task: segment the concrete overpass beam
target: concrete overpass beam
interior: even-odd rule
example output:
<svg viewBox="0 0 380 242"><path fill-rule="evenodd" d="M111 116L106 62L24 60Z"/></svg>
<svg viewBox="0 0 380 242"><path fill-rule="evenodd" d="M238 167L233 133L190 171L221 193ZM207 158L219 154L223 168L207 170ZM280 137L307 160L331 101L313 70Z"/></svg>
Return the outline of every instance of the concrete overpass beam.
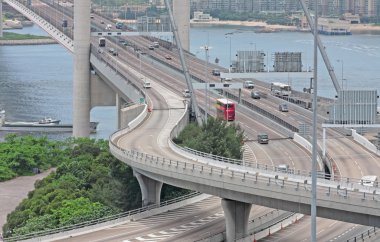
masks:
<svg viewBox="0 0 380 242"><path fill-rule="evenodd" d="M91 103L90 96L90 13L91 1L89 0L74 1L74 70L73 91L73 137L88 137L90 134L90 107Z"/></svg>
<svg viewBox="0 0 380 242"><path fill-rule="evenodd" d="M160 202L160 195L163 183L159 181L154 180L141 174L137 171L133 169L133 174L137 179L139 183L142 195L142 205L143 207L148 206L154 204L159 204Z"/></svg>
<svg viewBox="0 0 380 242"><path fill-rule="evenodd" d="M224 214L226 222L226 242L232 242L240 238L244 237L248 235L248 224L249 216L252 204L231 200L223 198L221 201L223 210L224 210Z"/></svg>
<svg viewBox="0 0 380 242"><path fill-rule="evenodd" d="M190 49L189 30L190 32L190 1L177 0L173 0L173 14L176 25L178 29L178 34L179 34L183 49L187 51L191 50Z"/></svg>

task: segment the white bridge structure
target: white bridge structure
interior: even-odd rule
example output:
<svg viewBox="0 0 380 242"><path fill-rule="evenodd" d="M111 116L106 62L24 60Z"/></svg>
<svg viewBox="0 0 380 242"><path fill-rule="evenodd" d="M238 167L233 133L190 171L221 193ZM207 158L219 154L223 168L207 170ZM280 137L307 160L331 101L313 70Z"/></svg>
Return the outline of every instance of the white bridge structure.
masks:
<svg viewBox="0 0 380 242"><path fill-rule="evenodd" d="M170 118L168 123L159 135L161 141L157 145L158 149L171 149L174 156L182 159L173 159L153 154L148 154L124 145L120 140L133 134L132 130L138 130L140 122L149 122L144 118L150 115L146 104L142 105L139 113L133 121L129 122L128 126L117 131L110 137L109 143L110 149L113 155L133 168L142 190L144 205L157 204L159 200L161 188L164 183L221 197L226 221L227 241L233 241L237 238L244 237L247 233L248 217L252 204L260 205L305 214L310 214L311 191L311 177L307 174L289 174L280 172L273 168L252 164L243 166L240 161L225 159L180 148L172 142L172 138L176 136L188 122L188 112L187 105L183 103L181 98L175 95L171 95L166 99L176 105L182 105L182 108L170 110ZM89 122L89 110L96 105L106 105L115 104L120 111L123 101L136 100L141 96L147 98L143 91L139 90L132 80L139 79L135 71L120 67L117 63L104 57L95 51L91 51L90 36L90 0L77 0L74 4L75 27L74 31L75 41L70 38L32 11L27 6L16 0L2 0L29 18L40 26L70 51L74 53L74 136L87 136L89 132L86 126ZM329 181L321 178L318 182L317 216L321 217L380 228L380 190L378 186L370 187L361 185L359 181L349 180L342 182ZM186 11L189 6L189 1L173 0L175 6L181 5L181 11ZM90 75L90 63L97 76ZM183 26L179 20L179 27Z"/></svg>

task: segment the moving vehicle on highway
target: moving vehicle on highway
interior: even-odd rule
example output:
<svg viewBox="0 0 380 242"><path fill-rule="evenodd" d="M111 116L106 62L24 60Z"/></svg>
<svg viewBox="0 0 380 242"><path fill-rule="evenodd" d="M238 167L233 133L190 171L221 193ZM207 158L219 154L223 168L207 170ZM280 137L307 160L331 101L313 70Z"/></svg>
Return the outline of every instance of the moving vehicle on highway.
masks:
<svg viewBox="0 0 380 242"><path fill-rule="evenodd" d="M183 93L182 91L183 97L188 98L192 97L191 96L191 94L189 90L188 89L184 89Z"/></svg>
<svg viewBox="0 0 380 242"><path fill-rule="evenodd" d="M267 144L269 143L269 139L267 134L265 133L259 133L257 137L257 140L259 144Z"/></svg>
<svg viewBox="0 0 380 242"><path fill-rule="evenodd" d="M144 81L143 87L146 88L151 88L151 83L148 81Z"/></svg>
<svg viewBox="0 0 380 242"><path fill-rule="evenodd" d="M235 119L235 103L232 102L234 101L225 98L221 98L216 100L216 108L217 118L219 118L228 121L234 121Z"/></svg>
<svg viewBox="0 0 380 242"><path fill-rule="evenodd" d="M279 104L279 111L284 112L288 112L289 111L288 106L286 103L283 103Z"/></svg>
<svg viewBox="0 0 380 242"><path fill-rule="evenodd" d="M253 89L254 87L254 82L249 80L248 80L243 83L243 87L249 89Z"/></svg>
<svg viewBox="0 0 380 242"><path fill-rule="evenodd" d="M367 176L363 176L360 181L360 185L361 184L364 186L378 186L378 180L377 176L373 175L369 175Z"/></svg>
<svg viewBox="0 0 380 242"><path fill-rule="evenodd" d="M104 38L99 38L99 47L105 47L106 45L106 39Z"/></svg>
<svg viewBox="0 0 380 242"><path fill-rule="evenodd" d="M257 91L252 91L251 94L251 98L256 99L260 99L261 97L260 93Z"/></svg>
<svg viewBox="0 0 380 242"><path fill-rule="evenodd" d="M218 69L213 69L212 71L212 75L216 76L220 76L220 70Z"/></svg>
<svg viewBox="0 0 380 242"><path fill-rule="evenodd" d="M154 42L153 43L154 48L159 48L159 42L156 41Z"/></svg>
<svg viewBox="0 0 380 242"><path fill-rule="evenodd" d="M277 82L272 82L270 88L272 95L283 96L290 96L291 94L291 86L283 83Z"/></svg>
<svg viewBox="0 0 380 242"><path fill-rule="evenodd" d="M122 22L118 22L115 24L115 28L118 29L122 29L124 25Z"/></svg>
<svg viewBox="0 0 380 242"><path fill-rule="evenodd" d="M289 169L289 165L287 164L280 164L279 166L278 164L277 170L278 172L282 172L287 173Z"/></svg>

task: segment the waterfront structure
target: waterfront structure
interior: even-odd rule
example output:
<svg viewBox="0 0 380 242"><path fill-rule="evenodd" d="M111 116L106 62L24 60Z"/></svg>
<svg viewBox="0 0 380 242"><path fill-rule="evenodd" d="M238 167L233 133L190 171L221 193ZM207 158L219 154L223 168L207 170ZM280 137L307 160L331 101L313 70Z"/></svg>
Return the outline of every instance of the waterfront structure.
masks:
<svg viewBox="0 0 380 242"><path fill-rule="evenodd" d="M326 35L351 35L350 25L349 21L340 20L336 19L332 19L320 18L320 20L318 24L318 29L319 33Z"/></svg>
<svg viewBox="0 0 380 242"><path fill-rule="evenodd" d="M195 11L193 15L193 19L190 21L197 22L204 22L217 21L220 19L216 18L216 19L214 18L209 14L204 13L200 11Z"/></svg>
<svg viewBox="0 0 380 242"><path fill-rule="evenodd" d="M192 11L204 11L219 10L233 12L256 12L256 11L277 13L294 12L302 10L299 0L191 0L191 7ZM323 16L338 16L346 13L359 14L360 16L375 17L380 17L380 1L374 0L321 0L318 7L319 11L318 12ZM304 0L305 4L312 10L315 10L314 1Z"/></svg>

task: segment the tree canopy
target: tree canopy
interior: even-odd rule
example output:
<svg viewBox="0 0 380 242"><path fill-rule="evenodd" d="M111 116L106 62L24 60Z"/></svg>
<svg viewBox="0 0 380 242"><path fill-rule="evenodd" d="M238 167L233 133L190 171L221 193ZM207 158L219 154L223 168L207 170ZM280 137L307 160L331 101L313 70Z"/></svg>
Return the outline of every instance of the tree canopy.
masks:
<svg viewBox="0 0 380 242"><path fill-rule="evenodd" d="M55 171L45 178L35 183L35 190L28 194L28 198L23 200L12 213L7 216L7 222L3 228L3 234L6 236L27 234L33 232L61 227L100 218L122 212L141 207L141 194L139 184L133 176L132 168L113 157L109 152L108 141L83 138L77 139L70 138L62 142L56 141L50 141L44 137L38 138L30 136L19 137L13 135L6 138L6 142L0 144L0 170L4 181L7 172L12 174L8 178L31 173L31 169L37 167L41 169L52 167L57 167ZM161 197L164 200L179 196L190 191L164 185Z"/></svg>
<svg viewBox="0 0 380 242"><path fill-rule="evenodd" d="M199 151L208 153L229 158L241 159L242 155L242 144L244 136L243 137L244 133L240 126L236 125L233 123L228 123L220 119L209 118L206 125L205 122L201 127L194 123L190 123L179 135L174 141L179 145L184 147L188 147Z"/></svg>

